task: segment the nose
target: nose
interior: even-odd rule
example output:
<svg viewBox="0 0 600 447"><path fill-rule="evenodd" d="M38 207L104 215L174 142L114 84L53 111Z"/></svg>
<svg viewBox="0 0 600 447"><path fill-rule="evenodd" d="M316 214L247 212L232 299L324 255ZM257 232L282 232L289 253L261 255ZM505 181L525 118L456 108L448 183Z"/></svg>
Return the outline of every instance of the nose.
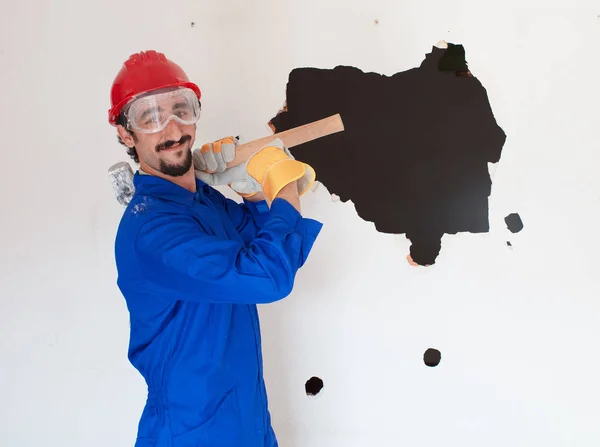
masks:
<svg viewBox="0 0 600 447"><path fill-rule="evenodd" d="M166 140L177 141L181 138L183 134L180 127L178 123L172 119L167 123L167 124L163 132Z"/></svg>

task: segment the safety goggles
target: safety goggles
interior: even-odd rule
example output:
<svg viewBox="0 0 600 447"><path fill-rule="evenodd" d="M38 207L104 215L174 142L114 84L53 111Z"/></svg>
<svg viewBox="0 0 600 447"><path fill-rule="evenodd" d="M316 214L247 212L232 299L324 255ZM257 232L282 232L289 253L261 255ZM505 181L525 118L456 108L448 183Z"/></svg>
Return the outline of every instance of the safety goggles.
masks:
<svg viewBox="0 0 600 447"><path fill-rule="evenodd" d="M125 112L129 128L139 132L149 134L159 132L165 128L172 119L183 125L190 125L196 123L200 116L200 105L197 96L191 89L185 88L177 88L177 89L160 93L153 93L134 99L127 108Z"/></svg>

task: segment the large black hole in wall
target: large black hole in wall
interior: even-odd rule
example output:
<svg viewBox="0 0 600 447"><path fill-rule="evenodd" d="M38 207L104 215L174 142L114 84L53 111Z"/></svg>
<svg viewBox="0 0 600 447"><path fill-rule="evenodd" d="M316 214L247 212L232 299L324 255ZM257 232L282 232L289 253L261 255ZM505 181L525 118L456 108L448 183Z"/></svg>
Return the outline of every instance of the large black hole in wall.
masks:
<svg viewBox="0 0 600 447"><path fill-rule="evenodd" d="M312 396L316 396L322 389L324 384L323 383L322 379L321 379L317 377L312 377L306 382L305 386L305 390L307 395Z"/></svg>
<svg viewBox="0 0 600 447"><path fill-rule="evenodd" d="M434 367L438 365L440 363L441 359L441 355L440 351L436 349L431 348L426 350L423 357L424 361L425 364L430 367Z"/></svg>
<svg viewBox="0 0 600 447"><path fill-rule="evenodd" d="M506 135L495 121L485 87L469 71L463 46L450 44L447 49L432 48L419 67L387 76L348 66L338 66L332 69L298 68L289 73L284 108L269 122L273 131L279 132L339 113L344 123L344 131L291 148L294 157L315 167L318 180L343 201L352 200L360 217L375 224L377 230L384 233L404 234L411 241L410 256L415 263L421 265L433 265L440 251L442 235L463 232L481 233L489 231L488 198L491 192L491 180L487 164L499 162Z"/></svg>

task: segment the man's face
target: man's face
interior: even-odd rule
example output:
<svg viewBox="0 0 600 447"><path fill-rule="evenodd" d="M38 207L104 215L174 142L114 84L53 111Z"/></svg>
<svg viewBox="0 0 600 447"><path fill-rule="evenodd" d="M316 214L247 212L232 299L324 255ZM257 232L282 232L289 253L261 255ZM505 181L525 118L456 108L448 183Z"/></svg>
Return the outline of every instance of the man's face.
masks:
<svg viewBox="0 0 600 447"><path fill-rule="evenodd" d="M192 168L192 147L195 140L196 124L184 125L172 119L161 131L154 133L144 133L132 128L133 136L122 127L118 125L118 131L124 143L129 147L135 146L140 162L141 168L145 170L149 168L169 176L177 177L186 174ZM184 119L189 118L189 112L183 109L181 99L175 98L162 99L160 104L145 104L139 107L132 112L134 119L138 125L152 125L152 119L165 118L173 114Z"/></svg>

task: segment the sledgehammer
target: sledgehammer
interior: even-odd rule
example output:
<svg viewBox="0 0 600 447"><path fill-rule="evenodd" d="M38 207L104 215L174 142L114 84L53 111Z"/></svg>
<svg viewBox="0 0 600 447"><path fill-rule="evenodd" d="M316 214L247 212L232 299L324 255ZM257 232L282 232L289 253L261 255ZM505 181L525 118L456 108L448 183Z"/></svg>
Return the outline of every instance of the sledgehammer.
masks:
<svg viewBox="0 0 600 447"><path fill-rule="evenodd" d="M277 138L281 139L284 145L289 148L326 136L343 131L344 127L340 114L336 114L329 117L265 137L237 146L236 151L236 155L233 161L227 164L227 169L245 162L255 152L273 140ZM126 207L131 200L135 191L133 183L133 172L131 166L126 162L120 162L111 166L108 171L112 186L118 202L125 207Z"/></svg>

